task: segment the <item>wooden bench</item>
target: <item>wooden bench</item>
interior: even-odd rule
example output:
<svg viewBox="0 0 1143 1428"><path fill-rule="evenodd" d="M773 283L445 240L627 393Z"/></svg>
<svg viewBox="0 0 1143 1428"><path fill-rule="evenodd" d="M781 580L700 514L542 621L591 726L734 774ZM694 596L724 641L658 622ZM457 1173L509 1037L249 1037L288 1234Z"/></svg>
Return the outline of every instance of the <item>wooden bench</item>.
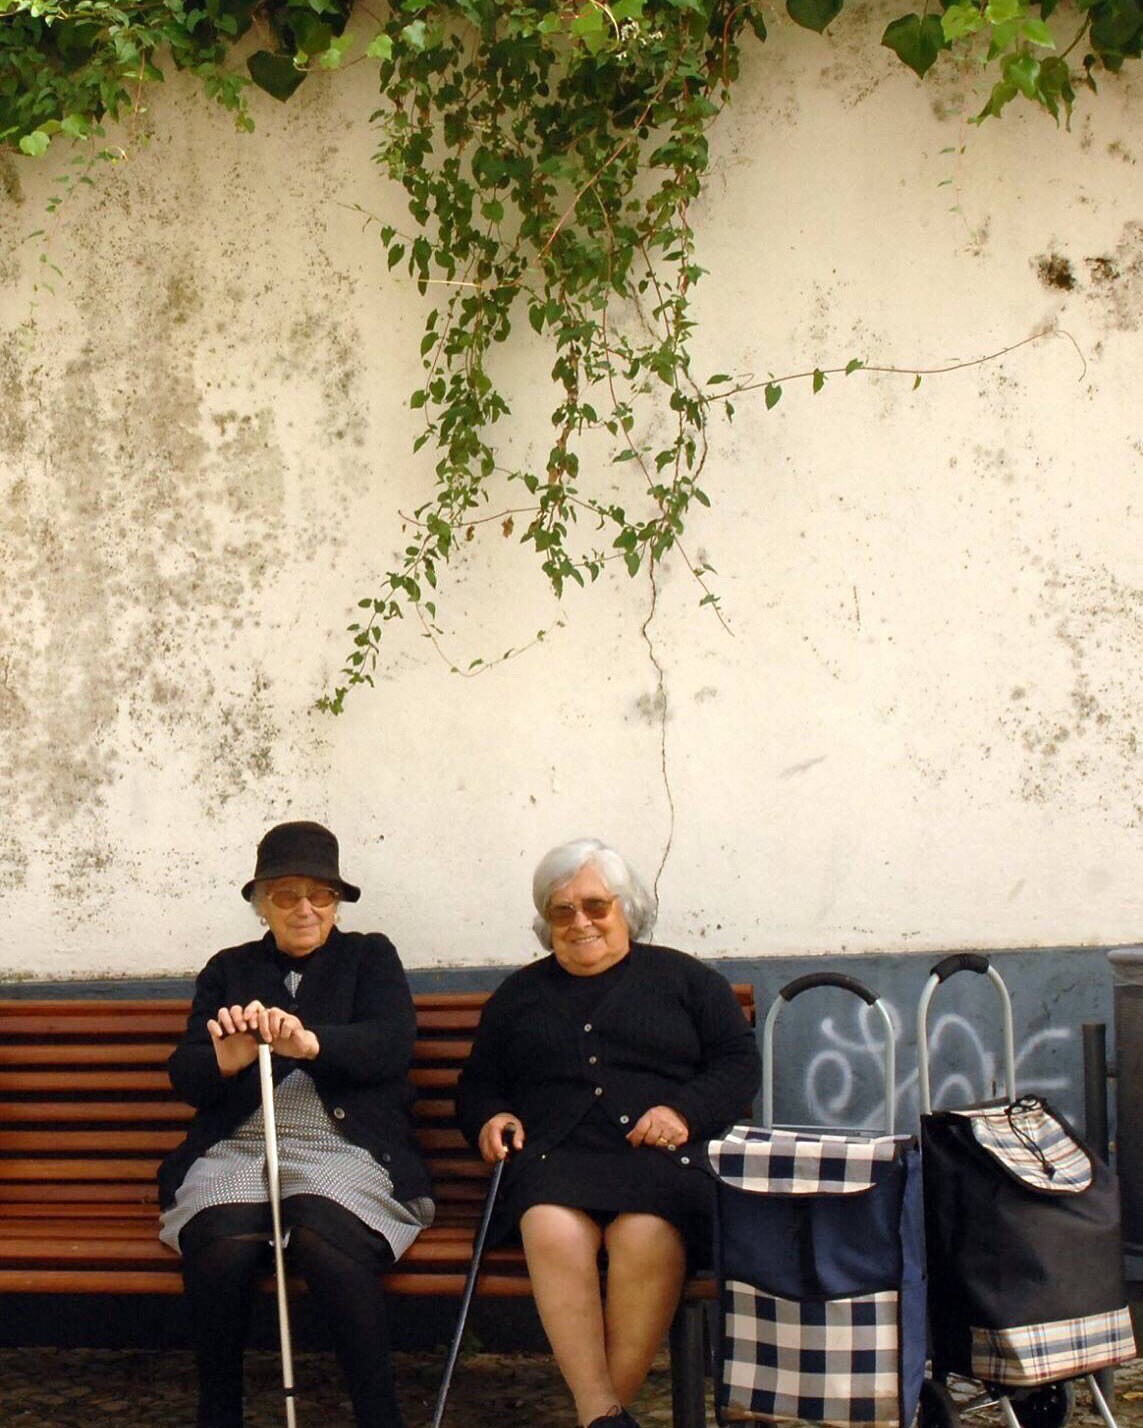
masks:
<svg viewBox="0 0 1143 1428"><path fill-rule="evenodd" d="M158 1240L156 1170L160 1158L181 1140L193 1111L174 1096L166 1072L166 1060L186 1025L187 1000L14 1000L0 1000L0 1294L177 1294L182 1288L178 1257ZM474 1232L484 1201L489 1170L464 1140L455 1122L453 1091L488 993L423 994L416 997L418 1032L412 1072L416 1133L433 1178L437 1217L385 1280L394 1295L460 1296L464 1288ZM714 1296L710 1276L689 1280L670 1336L674 1428L703 1428L705 1405L702 1301ZM486 1253L476 1292L482 1296L515 1297L532 1293L521 1251L506 1247ZM734 989L752 1024L754 1020L753 988L741 984Z"/></svg>

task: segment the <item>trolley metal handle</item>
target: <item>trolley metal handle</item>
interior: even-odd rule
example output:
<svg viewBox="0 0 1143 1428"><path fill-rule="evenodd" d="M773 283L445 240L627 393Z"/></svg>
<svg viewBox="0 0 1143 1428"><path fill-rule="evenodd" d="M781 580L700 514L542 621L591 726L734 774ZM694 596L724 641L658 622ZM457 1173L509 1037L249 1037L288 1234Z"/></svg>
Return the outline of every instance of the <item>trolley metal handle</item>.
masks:
<svg viewBox="0 0 1143 1428"><path fill-rule="evenodd" d="M885 1045L883 1071L885 1084L886 1128L888 1134L894 1134L896 1121L896 1038L889 1013L878 995L861 982L842 973L812 973L796 979L778 991L764 1022L762 1057L763 1125L765 1129L773 1129L773 1045L775 1024L783 1006L809 989L827 986L841 989L856 995L880 1014L885 1034Z"/></svg>
<svg viewBox="0 0 1143 1428"><path fill-rule="evenodd" d="M1014 1031L1011 1000L1006 985L987 957L973 953L958 953L944 958L932 968L922 992L918 1007L917 1043L918 1047L918 1077L920 1110L923 1115L931 1114L932 1108L928 1030L928 1014L930 1004L938 986L960 971L969 971L979 975L986 975L996 989L1000 1001L1003 1027L1003 1048L1006 1095L1009 1102L1016 1100Z"/></svg>
<svg viewBox="0 0 1143 1428"><path fill-rule="evenodd" d="M847 975L829 972L808 974L796 979L788 984L777 993L779 999L789 1002L811 988L822 986L833 986L852 992L868 1004L874 1005L879 997L863 983Z"/></svg>
<svg viewBox="0 0 1143 1428"><path fill-rule="evenodd" d="M943 982L959 971L969 971L981 975L989 973L990 964L987 957L976 953L965 952L951 954L940 961L931 970L931 975L937 977L938 981Z"/></svg>

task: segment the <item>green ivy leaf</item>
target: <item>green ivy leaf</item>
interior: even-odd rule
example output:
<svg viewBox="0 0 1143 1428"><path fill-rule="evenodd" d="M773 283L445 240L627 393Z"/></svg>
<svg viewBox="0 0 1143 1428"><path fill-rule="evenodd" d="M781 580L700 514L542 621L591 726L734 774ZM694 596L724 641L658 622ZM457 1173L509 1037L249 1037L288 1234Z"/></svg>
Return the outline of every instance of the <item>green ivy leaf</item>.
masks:
<svg viewBox="0 0 1143 1428"><path fill-rule="evenodd" d="M1036 102L1039 98L1038 84L1041 68L1040 61L1027 52L1008 56L1004 63L1003 70L1005 78L1019 90L1027 98Z"/></svg>
<svg viewBox="0 0 1143 1428"><path fill-rule="evenodd" d="M305 71L296 68L291 55L260 50L249 56L246 63L251 78L257 86L273 97L283 102L289 99L306 78Z"/></svg>
<svg viewBox="0 0 1143 1428"><path fill-rule="evenodd" d="M847 363L844 374L847 376L863 368L865 364L863 360L854 358Z"/></svg>
<svg viewBox="0 0 1143 1428"><path fill-rule="evenodd" d="M1027 8L1025 0L989 0L984 11L984 19L994 27L1006 24L1014 20L1022 19L1027 13Z"/></svg>
<svg viewBox="0 0 1143 1428"><path fill-rule="evenodd" d="M1055 39L1049 26L1040 19L1032 17L1023 22L1020 32L1027 41L1043 48L1055 49Z"/></svg>
<svg viewBox="0 0 1143 1428"><path fill-rule="evenodd" d="M977 6L968 0L959 0L948 8L940 19L942 34L946 42L952 43L978 32L985 26L985 22Z"/></svg>
<svg viewBox="0 0 1143 1428"><path fill-rule="evenodd" d="M826 381L826 374L819 369L815 369L813 373L812 389L814 394L819 393L824 386Z"/></svg>
<svg viewBox="0 0 1143 1428"><path fill-rule="evenodd" d="M25 154L32 157L39 157L47 150L50 144L50 136L40 128L30 133L21 136L19 143L19 149Z"/></svg>
<svg viewBox="0 0 1143 1428"><path fill-rule="evenodd" d="M787 10L791 18L802 27L822 33L842 10L843 0L787 0Z"/></svg>
<svg viewBox="0 0 1143 1428"><path fill-rule="evenodd" d="M392 60L393 46L392 38L387 34L383 32L374 37L366 48L365 53L367 57L384 61Z"/></svg>
<svg viewBox="0 0 1143 1428"><path fill-rule="evenodd" d="M771 410L778 402L781 398L782 394L782 389L780 385L773 383L767 383L764 394L766 409Z"/></svg>
<svg viewBox="0 0 1143 1428"><path fill-rule="evenodd" d="M332 70L340 68L345 54L353 42L351 36L347 34L331 37L326 49L321 55L319 62L322 68Z"/></svg>
<svg viewBox="0 0 1143 1428"><path fill-rule="evenodd" d="M891 50L920 78L924 77L948 42L940 18L934 15L921 16L913 13L892 21L883 33L881 44Z"/></svg>

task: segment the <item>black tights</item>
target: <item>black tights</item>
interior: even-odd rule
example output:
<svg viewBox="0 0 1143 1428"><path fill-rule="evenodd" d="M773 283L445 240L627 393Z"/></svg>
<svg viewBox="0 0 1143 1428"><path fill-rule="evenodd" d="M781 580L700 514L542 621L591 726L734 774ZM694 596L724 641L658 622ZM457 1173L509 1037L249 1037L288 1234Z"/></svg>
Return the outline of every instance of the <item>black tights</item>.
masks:
<svg viewBox="0 0 1143 1428"><path fill-rule="evenodd" d="M198 1428L242 1428L243 1360L256 1281L268 1267L265 1237L224 1235L204 1238L192 1233L193 1220L181 1236L184 1286L190 1308L199 1382ZM293 1227L286 1252L288 1269L303 1276L324 1322L329 1326L353 1405L357 1428L402 1428L403 1421L393 1382L384 1299L377 1264L356 1259L307 1226Z"/></svg>

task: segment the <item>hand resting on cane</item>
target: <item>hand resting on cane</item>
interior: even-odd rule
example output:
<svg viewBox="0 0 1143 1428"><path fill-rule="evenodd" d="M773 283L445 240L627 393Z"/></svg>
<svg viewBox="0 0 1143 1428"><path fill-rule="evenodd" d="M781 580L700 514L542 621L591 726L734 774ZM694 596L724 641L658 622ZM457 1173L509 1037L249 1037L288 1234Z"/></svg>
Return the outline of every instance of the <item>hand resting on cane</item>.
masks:
<svg viewBox="0 0 1143 1428"><path fill-rule="evenodd" d="M494 1163L504 1159L513 1151L522 1150L525 1142L525 1133L519 1117L509 1112L503 1112L489 1118L481 1130L478 1142L478 1149L486 1163Z"/></svg>
<svg viewBox="0 0 1143 1428"><path fill-rule="evenodd" d="M315 1033L307 1029L297 1016L275 1007L267 1008L257 999L244 1006L220 1007L217 1017L208 1020L207 1026L222 1075L229 1077L256 1061L258 1044L268 1044L274 1054L301 1060L315 1060L320 1050L320 1043Z"/></svg>

